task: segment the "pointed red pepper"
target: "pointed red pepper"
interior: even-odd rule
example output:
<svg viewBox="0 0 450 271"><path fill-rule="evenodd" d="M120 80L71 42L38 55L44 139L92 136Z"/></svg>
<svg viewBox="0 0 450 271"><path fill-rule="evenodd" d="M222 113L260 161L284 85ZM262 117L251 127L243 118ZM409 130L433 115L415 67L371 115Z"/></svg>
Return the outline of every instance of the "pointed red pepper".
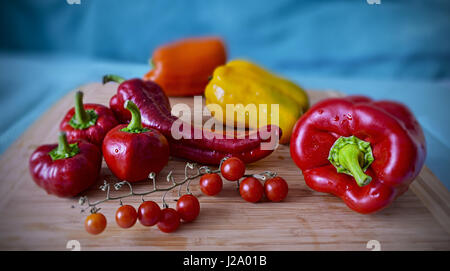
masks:
<svg viewBox="0 0 450 271"><path fill-rule="evenodd" d="M43 145L37 148L30 157L29 163L29 167L31 175L36 184L51 194L61 197L72 197L87 189L97 181L100 172L102 161L102 155L100 149L93 144L83 141L68 143L65 133L61 133L59 137L59 144Z"/></svg>
<svg viewBox="0 0 450 271"><path fill-rule="evenodd" d="M83 94L81 91L77 91L75 95L75 107L69 110L60 124L60 130L66 132L69 141L73 141L83 139L96 145L100 148L106 133L114 127L119 124L115 118L114 113L107 107L100 104L82 104Z"/></svg>
<svg viewBox="0 0 450 271"><path fill-rule="evenodd" d="M130 112L133 117L128 125L119 125L109 131L104 140L103 145L103 153L106 163L113 174L122 180L133 182L145 180L151 172L158 173L167 165L169 158L169 148L167 140L162 134L155 129L142 127L140 111L136 105L128 99L123 106Z"/></svg>
<svg viewBox="0 0 450 271"><path fill-rule="evenodd" d="M293 130L290 148L292 159L302 171L307 185L316 191L330 193L340 197L352 209L361 213L371 213L379 210L387 206L396 198L406 191L410 184L419 173L425 161L426 151L425 139L420 125L407 107L399 103L390 101L373 101L367 97L357 96L343 98L329 99L318 103L299 119Z"/></svg>
<svg viewBox="0 0 450 271"><path fill-rule="evenodd" d="M168 139L170 146L170 152L172 156L183 158L204 164L219 164L222 158L233 156L240 158L244 163L250 163L261 159L272 153L275 148L262 149L260 144L271 141L271 138L281 136L281 131L277 126L273 125L261 128L252 138L247 131L244 137L238 138L235 136L231 138L227 137L222 134L222 138L215 137L215 132L208 130L196 127L190 124L186 124L187 132L192 136L179 139L175 139L172 135L171 128L175 121L180 120L171 114L171 107L168 99L161 88L155 83L151 81L144 81L140 79L135 79L125 80L117 76L108 75L103 78L103 83L114 81L120 83L116 94L110 99L110 107L121 122L127 122L130 118L130 113L123 110L123 105L126 100L131 100L140 108L142 116L142 122L145 127L153 128L159 131ZM195 139L193 138L196 133L201 134L201 139Z"/></svg>

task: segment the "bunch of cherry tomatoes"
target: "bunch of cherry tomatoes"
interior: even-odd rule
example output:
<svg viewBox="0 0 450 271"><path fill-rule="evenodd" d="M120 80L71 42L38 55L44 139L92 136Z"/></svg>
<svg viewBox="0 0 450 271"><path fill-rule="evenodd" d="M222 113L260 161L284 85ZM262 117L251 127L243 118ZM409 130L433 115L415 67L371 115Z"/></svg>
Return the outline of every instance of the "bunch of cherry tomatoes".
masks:
<svg viewBox="0 0 450 271"><path fill-rule="evenodd" d="M162 232L169 233L177 230L182 222L190 222L196 219L200 212L200 205L198 199L191 194L186 194L177 199L176 209L170 208L169 207L161 209L157 203L153 201L146 201L142 202L137 211L132 205L122 205L116 212L115 220L119 227L124 228L129 228L136 224L137 219L143 226L152 226L156 225ZM261 181L254 177L246 177L239 183L239 191L242 198L247 201L255 203L261 200L264 194L270 201L277 202L281 201L287 196L288 190L287 182L282 177L276 177L269 179L262 186ZM219 169L221 174L227 181L237 181L243 177L245 173L245 165L239 158L231 157L224 161ZM206 173L200 179L200 189L205 195L212 196L216 195L222 190L223 184L221 176L216 173ZM106 228L107 222L106 217L100 213L94 212L87 217L85 221L85 228L88 233L95 234L100 234Z"/></svg>

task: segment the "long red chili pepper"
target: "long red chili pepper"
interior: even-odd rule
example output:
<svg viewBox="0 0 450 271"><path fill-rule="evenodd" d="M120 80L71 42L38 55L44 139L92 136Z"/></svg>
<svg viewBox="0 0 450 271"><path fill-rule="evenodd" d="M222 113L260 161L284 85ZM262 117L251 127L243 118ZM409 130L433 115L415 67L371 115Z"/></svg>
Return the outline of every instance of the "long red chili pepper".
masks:
<svg viewBox="0 0 450 271"><path fill-rule="evenodd" d="M281 131L277 126L273 125L264 127L255 133L253 138L247 131L245 136L239 138L235 136L231 138L227 137L223 134L219 137L217 133L188 124L184 127L183 134L191 137L188 138L175 139L172 135L171 128L175 121L180 120L176 117L171 115L171 109L169 101L161 88L155 82L136 79L124 80L116 76L105 76L103 82L115 81L120 83L116 94L110 99L110 107L120 121L125 122L129 121L131 117L129 113L124 110L123 106L126 100L131 100L138 106L141 112L143 125L152 128L159 130L168 140L170 144L170 152L172 156L184 158L201 163L210 164L219 164L221 159L227 156L235 156L240 158L246 163L254 162L263 158L273 152L274 148L262 149L261 144L267 142L272 142L271 138L275 137L279 138ZM202 135L201 139L195 139L193 138L196 133Z"/></svg>

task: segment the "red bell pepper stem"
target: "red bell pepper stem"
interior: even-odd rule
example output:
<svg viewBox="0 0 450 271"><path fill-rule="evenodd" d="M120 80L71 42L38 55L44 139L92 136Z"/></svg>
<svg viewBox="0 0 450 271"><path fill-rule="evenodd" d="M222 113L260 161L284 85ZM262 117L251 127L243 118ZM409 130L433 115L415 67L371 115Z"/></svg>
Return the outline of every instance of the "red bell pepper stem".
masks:
<svg viewBox="0 0 450 271"><path fill-rule="evenodd" d="M108 75L103 76L103 78L102 83L105 84L108 82L115 82L120 84L126 80L124 78L117 75L108 74Z"/></svg>
<svg viewBox="0 0 450 271"><path fill-rule="evenodd" d="M59 137L58 138L58 147L57 152L60 153L66 153L70 151L70 147L68 142L67 140L66 133L60 133Z"/></svg>
<svg viewBox="0 0 450 271"><path fill-rule="evenodd" d="M337 172L341 173L345 173L354 177L355 180L360 187L368 184L371 182L372 178L364 173L374 160L370 143L362 140L354 136L348 137L341 137L331 147L328 159L336 168Z"/></svg>
<svg viewBox="0 0 450 271"><path fill-rule="evenodd" d="M66 134L67 133L63 132L59 134L58 141L58 146L54 149L49 152L50 157L51 156L52 160L56 160L73 157L74 156L80 152L79 148L77 143L69 144L67 140Z"/></svg>
<svg viewBox="0 0 450 271"><path fill-rule="evenodd" d="M98 114L93 110L91 109L85 110L85 106L83 104L83 92L79 91L78 90L75 94L75 113L71 119L70 119L69 123L71 127L77 130L81 130L86 129L96 124L98 118Z"/></svg>
<svg viewBox="0 0 450 271"><path fill-rule="evenodd" d="M75 118L78 124L84 124L88 122L89 120L89 116L84 108L83 101L83 94L81 91L77 91L75 94Z"/></svg>
<svg viewBox="0 0 450 271"><path fill-rule="evenodd" d="M122 131L134 133L138 133L146 131L148 131L148 129L143 127L142 124L140 111L136 104L131 101L132 100L126 100L124 104L124 108L130 111L132 117L130 122L127 127L122 129Z"/></svg>
<svg viewBox="0 0 450 271"><path fill-rule="evenodd" d="M364 162L364 157L363 153L359 149L357 145L350 144L343 147L339 152L339 163L350 172L359 186L363 186L369 184L372 178L364 173L361 167Z"/></svg>

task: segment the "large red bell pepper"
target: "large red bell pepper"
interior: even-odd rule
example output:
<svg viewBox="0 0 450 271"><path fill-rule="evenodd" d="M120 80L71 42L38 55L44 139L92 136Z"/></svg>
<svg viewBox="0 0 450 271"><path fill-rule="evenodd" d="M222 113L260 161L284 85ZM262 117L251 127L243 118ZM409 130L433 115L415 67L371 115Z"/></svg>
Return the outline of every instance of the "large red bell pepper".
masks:
<svg viewBox="0 0 450 271"><path fill-rule="evenodd" d="M75 107L71 108L60 123L60 130L66 132L69 141L73 141L83 139L96 145L101 148L103 140L107 132L119 124L115 118L114 113L106 106L99 104L82 104L83 94L81 91L77 91L75 95Z"/></svg>
<svg viewBox="0 0 450 271"><path fill-rule="evenodd" d="M116 94L110 99L110 107L116 115L119 121L126 122L130 120L131 114L124 109L124 104L126 100L131 100L139 107L142 117L142 124L146 127L155 129L161 132L169 141L171 155L204 164L219 164L222 158L231 156L238 157L246 163L253 162L263 158L272 153L275 148L261 148L261 144L265 142L278 142L278 140L271 141L272 138L281 136L281 130L276 126L272 125L261 128L252 138L247 132L243 138L235 137L230 138L222 135L222 139L215 135L215 132L188 124L185 125L185 132L191 135L191 138L187 137L176 139L172 136L171 126L179 119L171 114L171 107L168 99L161 88L155 83L151 81L144 81L140 79L135 79L125 80L117 76L109 75L104 77L103 83L111 81L120 83ZM202 135L199 140L192 137L196 134ZM262 130L266 136L262 136Z"/></svg>
<svg viewBox="0 0 450 271"><path fill-rule="evenodd" d="M69 143L64 132L59 135L59 144L43 145L37 148L30 157L29 163L29 167L31 175L36 184L48 192L48 194L53 194L60 197L71 197L76 195L85 190L96 182L100 173L102 161L102 155L100 149L96 146L83 140Z"/></svg>
<svg viewBox="0 0 450 271"><path fill-rule="evenodd" d="M425 139L420 125L407 107L399 103L390 101L373 101L367 97L357 96L330 99L320 102L310 109L295 125L292 136L290 149L292 158L302 171L306 182L312 189L322 192L331 193L342 198L345 203L352 209L361 213L371 213L386 207L397 197L406 191L410 184L419 173L424 163L426 154Z"/></svg>

